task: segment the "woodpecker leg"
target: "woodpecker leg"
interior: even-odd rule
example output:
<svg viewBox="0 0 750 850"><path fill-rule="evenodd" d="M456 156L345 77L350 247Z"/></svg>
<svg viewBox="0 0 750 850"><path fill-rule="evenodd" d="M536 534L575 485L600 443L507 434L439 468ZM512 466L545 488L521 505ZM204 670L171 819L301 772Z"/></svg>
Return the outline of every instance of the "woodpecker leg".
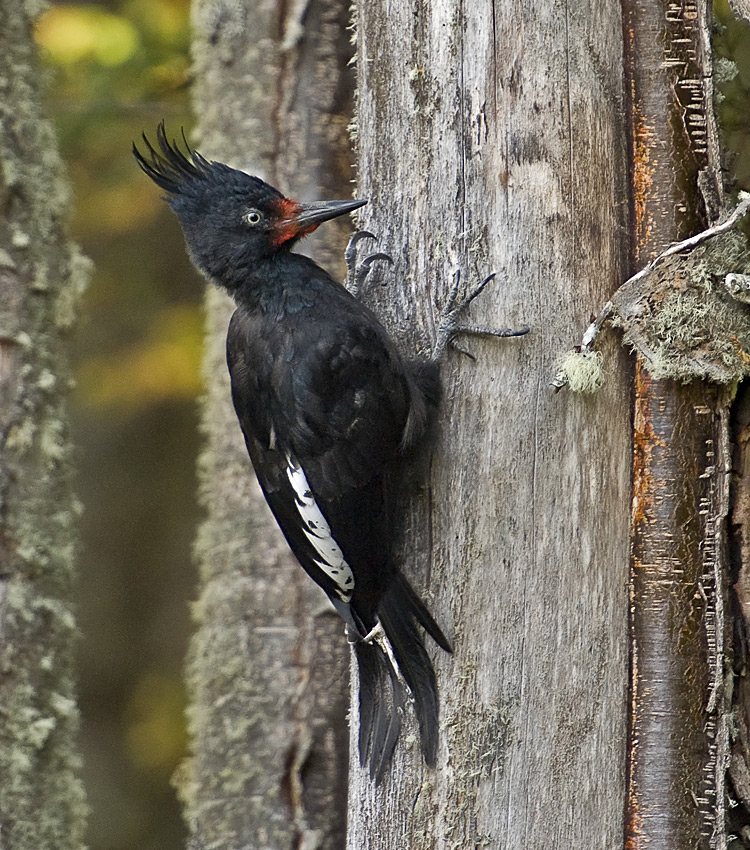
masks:
<svg viewBox="0 0 750 850"><path fill-rule="evenodd" d="M498 329L475 325L464 325L459 323L460 317L476 297L482 293L485 288L495 277L495 272L485 278L476 288L459 300L458 296L460 281L460 271L457 271L447 302L441 313L431 358L434 362L441 358L449 345L474 360L472 354L455 344L454 337L461 333L492 336L503 338L508 337L522 336L529 332L529 328L525 327L517 330L507 329Z"/></svg>
<svg viewBox="0 0 750 850"><path fill-rule="evenodd" d="M379 619L372 630L362 638L362 643L376 643L387 656L390 662L398 680L409 692L410 690L401 673L398 663L395 658L393 650Z"/></svg>
<svg viewBox="0 0 750 850"><path fill-rule="evenodd" d="M346 288L353 296L357 297L371 269L371 265L374 261L381 260L386 261L392 265L393 261L390 256L382 252L369 255L359 263L357 259L357 243L364 238L377 239L370 231L356 231L351 237L345 251L345 259L347 267L347 273Z"/></svg>
<svg viewBox="0 0 750 850"><path fill-rule="evenodd" d="M377 642L377 639L385 635L382 625L379 620L378 620L373 628L365 636L361 638L361 642L367 643Z"/></svg>

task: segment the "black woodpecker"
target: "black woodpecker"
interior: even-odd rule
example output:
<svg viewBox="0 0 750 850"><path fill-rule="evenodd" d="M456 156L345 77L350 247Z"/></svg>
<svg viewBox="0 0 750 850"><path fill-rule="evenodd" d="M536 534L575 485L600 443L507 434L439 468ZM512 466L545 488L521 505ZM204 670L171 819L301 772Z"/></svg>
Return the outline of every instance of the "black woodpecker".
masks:
<svg viewBox="0 0 750 850"><path fill-rule="evenodd" d="M205 158L187 146L187 155L167 139L162 121L158 128L156 149L144 134L145 154L132 147L140 168L167 194L165 200L178 217L192 261L207 278L230 293L236 305L227 334L227 355L233 402L250 457L266 499L290 547L306 572L326 593L348 627L359 667L360 759L377 782L383 777L398 739L407 692L413 697L424 759L432 767L437 759L439 701L435 673L424 644L421 628L447 653L452 647L426 607L394 563L391 550L400 469L426 435L441 394L436 360L406 360L375 315L312 260L290 249L323 222L363 206L364 200L297 203L256 177ZM438 340L441 351L457 330L456 316L478 291L444 317Z"/></svg>

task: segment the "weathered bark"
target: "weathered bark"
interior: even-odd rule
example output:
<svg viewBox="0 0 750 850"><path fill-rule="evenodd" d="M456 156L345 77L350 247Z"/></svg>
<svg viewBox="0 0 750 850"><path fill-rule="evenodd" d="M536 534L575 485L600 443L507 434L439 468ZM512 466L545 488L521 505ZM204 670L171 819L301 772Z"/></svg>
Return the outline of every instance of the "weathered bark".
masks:
<svg viewBox="0 0 750 850"><path fill-rule="evenodd" d="M70 380L65 338L73 322L78 296L84 284L86 264L69 241L65 222L69 196L51 125L42 117L38 64L32 36L30 5L4 3L0 5L0 253L0 617L0 846L5 850L78 850L82 848L86 813L76 739L78 719L73 678L73 649L76 636L71 597L76 541L75 524L77 505L72 493L70 451L65 400Z"/></svg>
<svg viewBox="0 0 750 850"><path fill-rule="evenodd" d="M737 618L734 694L733 731L729 771L735 798L741 805L735 807L731 813L731 829L742 836L745 846L750 846L750 685L747 675L750 628L750 387L746 382L740 386L732 418L732 440L734 444L734 456L733 471L736 475L732 496L732 544L731 549L736 609L734 613Z"/></svg>
<svg viewBox="0 0 750 850"><path fill-rule="evenodd" d="M652 381L640 363L636 367L632 573L631 578L632 687L627 824L627 848L726 847L724 791L727 733L723 687L725 632L726 521L729 489L728 424L729 394L705 382ZM719 213L722 194L712 100L708 3L672 5L649 1L625 3L626 66L630 91L629 125L633 166L634 266L640 268L672 242L701 229Z"/></svg>
<svg viewBox="0 0 750 850"><path fill-rule="evenodd" d="M427 345L454 271L460 268L467 286L494 270L498 281L472 306L471 319L498 327L532 325L530 336L513 341L466 340L477 362L450 353L442 368L447 392L426 490L413 498L403 546L404 567L419 588L429 587L435 613L455 639L455 656L436 655L442 698L443 737L437 771L422 768L417 746L399 748L391 775L378 790L352 760L349 848L526 847L605 848L622 846L627 714L627 591L630 428L627 365L621 354L605 388L592 400L549 391L555 356L580 330L582 314L599 306L626 275L627 196L620 3L598 1L581 5L432 2L401 4L372 0L357 4L360 195L370 198L364 222L396 260L392 283L376 294L378 309L401 340Z"/></svg>
<svg viewBox="0 0 750 850"><path fill-rule="evenodd" d="M348 650L343 625L325 598L294 561L259 493L231 405L223 347L231 304L224 295L212 290L208 296L208 351L205 362L208 391L203 414L207 443L202 459L203 500L209 514L197 545L203 583L196 613L199 629L192 644L189 666L193 758L181 787L187 799L187 818L195 835L210 847L298 847L343 848L346 819ZM254 4L199 2L194 5L196 96L201 153L260 175L289 195L305 200L350 196L352 155L347 130L351 117L354 74L347 68L352 51L348 30L348 2L329 0L284 4L271 0ZM340 275L349 222L329 222L303 248Z"/></svg>

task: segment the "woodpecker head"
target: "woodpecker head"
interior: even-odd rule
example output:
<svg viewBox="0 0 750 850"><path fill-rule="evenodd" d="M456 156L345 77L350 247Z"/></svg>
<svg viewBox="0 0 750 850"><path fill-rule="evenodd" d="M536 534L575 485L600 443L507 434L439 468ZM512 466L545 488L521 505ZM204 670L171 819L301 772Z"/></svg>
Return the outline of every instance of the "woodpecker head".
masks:
<svg viewBox="0 0 750 850"><path fill-rule="evenodd" d="M183 135L187 155L167 139L163 121L157 128L157 151L144 134L143 138L147 151L145 157L133 144L133 152L142 170L167 193L165 199L180 220L190 254L198 269L218 283L230 287L237 275L260 260L289 249L295 241L310 234L323 222L363 206L367 202L362 200L316 202L304 204L289 199L260 179L221 163L207 160L189 147Z"/></svg>

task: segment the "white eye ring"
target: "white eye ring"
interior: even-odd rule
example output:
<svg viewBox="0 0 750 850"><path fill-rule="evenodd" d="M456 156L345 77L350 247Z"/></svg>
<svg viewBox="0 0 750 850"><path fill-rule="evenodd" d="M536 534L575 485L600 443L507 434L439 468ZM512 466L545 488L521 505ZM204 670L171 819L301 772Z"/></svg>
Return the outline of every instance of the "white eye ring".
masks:
<svg viewBox="0 0 750 850"><path fill-rule="evenodd" d="M255 210L250 210L243 218L244 222L250 225L257 225L262 221L262 217L259 211Z"/></svg>

